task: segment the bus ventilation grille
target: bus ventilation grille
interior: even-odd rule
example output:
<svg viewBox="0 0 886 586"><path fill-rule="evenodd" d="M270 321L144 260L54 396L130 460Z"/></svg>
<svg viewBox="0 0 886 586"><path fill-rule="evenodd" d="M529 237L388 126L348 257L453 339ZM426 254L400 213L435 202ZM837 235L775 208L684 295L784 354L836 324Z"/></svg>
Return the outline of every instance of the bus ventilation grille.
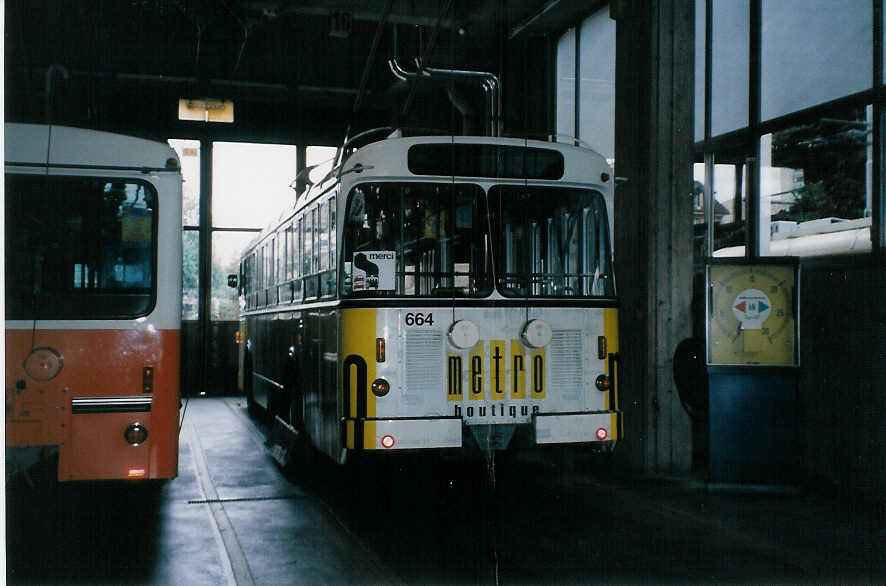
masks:
<svg viewBox="0 0 886 586"><path fill-rule="evenodd" d="M562 392L579 391L583 386L583 357L587 355L583 348L583 339L581 330L553 330L548 357L551 390Z"/></svg>
<svg viewBox="0 0 886 586"><path fill-rule="evenodd" d="M406 384L407 394L414 393L434 392L443 386L443 365L444 361L443 348L443 332L438 330L419 330L415 329L407 331L406 338Z"/></svg>

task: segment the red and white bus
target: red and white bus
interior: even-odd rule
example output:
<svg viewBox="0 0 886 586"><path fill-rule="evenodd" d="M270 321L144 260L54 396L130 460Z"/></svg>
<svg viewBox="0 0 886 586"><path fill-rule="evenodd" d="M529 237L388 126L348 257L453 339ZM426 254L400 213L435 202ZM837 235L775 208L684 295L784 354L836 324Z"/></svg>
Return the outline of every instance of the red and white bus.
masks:
<svg viewBox="0 0 886 586"><path fill-rule="evenodd" d="M9 123L5 125L5 212L6 424L7 470L24 468L37 458L58 457L59 481L111 479L163 479L177 476L178 456L181 284L181 171L175 151L164 143L110 133L66 127Z"/></svg>

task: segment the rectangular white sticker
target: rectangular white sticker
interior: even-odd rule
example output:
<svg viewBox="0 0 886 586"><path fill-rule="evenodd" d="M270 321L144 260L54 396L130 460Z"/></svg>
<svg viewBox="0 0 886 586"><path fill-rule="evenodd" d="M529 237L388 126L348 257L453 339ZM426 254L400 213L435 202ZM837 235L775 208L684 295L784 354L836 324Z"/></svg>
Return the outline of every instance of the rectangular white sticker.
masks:
<svg viewBox="0 0 886 586"><path fill-rule="evenodd" d="M352 272L352 287L354 291L371 290L394 290L396 285L396 253L392 251L362 251L353 253Z"/></svg>

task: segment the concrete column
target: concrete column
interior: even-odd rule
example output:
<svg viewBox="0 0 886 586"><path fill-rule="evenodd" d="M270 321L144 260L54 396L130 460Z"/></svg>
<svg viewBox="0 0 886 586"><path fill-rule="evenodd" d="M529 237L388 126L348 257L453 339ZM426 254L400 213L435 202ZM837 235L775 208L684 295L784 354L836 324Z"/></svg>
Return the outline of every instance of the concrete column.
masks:
<svg viewBox="0 0 886 586"><path fill-rule="evenodd" d="M649 474L680 474L690 471L692 449L690 419L682 408L672 374L672 357L678 342L691 335L692 257L692 237L693 43L694 4L692 0L621 0L612 4L612 14L617 20L616 47L615 175L630 180L615 190L615 259L618 291L622 300L620 327L620 381L626 438L616 455L636 471Z"/></svg>

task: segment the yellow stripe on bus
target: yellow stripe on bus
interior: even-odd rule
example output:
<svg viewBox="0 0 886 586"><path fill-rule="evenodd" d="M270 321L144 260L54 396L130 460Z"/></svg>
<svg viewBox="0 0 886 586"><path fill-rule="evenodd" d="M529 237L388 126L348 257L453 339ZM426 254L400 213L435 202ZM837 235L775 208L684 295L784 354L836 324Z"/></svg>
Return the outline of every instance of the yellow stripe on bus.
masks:
<svg viewBox="0 0 886 586"><path fill-rule="evenodd" d="M618 310L615 308L604 309L604 333L607 343L607 353L618 353ZM609 371L609 367L610 363L607 356L604 360L604 369L611 382L620 382L612 378L618 374ZM616 385L615 401L616 405L609 405L609 393L606 393L606 410L614 409L618 409L618 385Z"/></svg>
<svg viewBox="0 0 886 586"><path fill-rule="evenodd" d="M369 390L376 377L376 361L375 350L376 328L376 309L342 309L342 356L358 355L365 361L367 369L365 391L366 395L366 418L374 418L376 414L376 396ZM366 421L363 430L363 441L364 449L375 449L375 439L376 425L374 421ZM354 376L355 381L348 390L350 394L350 411L347 415L354 418L357 414L357 389L356 376ZM355 445L354 428L352 424L347 427L347 447L353 449Z"/></svg>

